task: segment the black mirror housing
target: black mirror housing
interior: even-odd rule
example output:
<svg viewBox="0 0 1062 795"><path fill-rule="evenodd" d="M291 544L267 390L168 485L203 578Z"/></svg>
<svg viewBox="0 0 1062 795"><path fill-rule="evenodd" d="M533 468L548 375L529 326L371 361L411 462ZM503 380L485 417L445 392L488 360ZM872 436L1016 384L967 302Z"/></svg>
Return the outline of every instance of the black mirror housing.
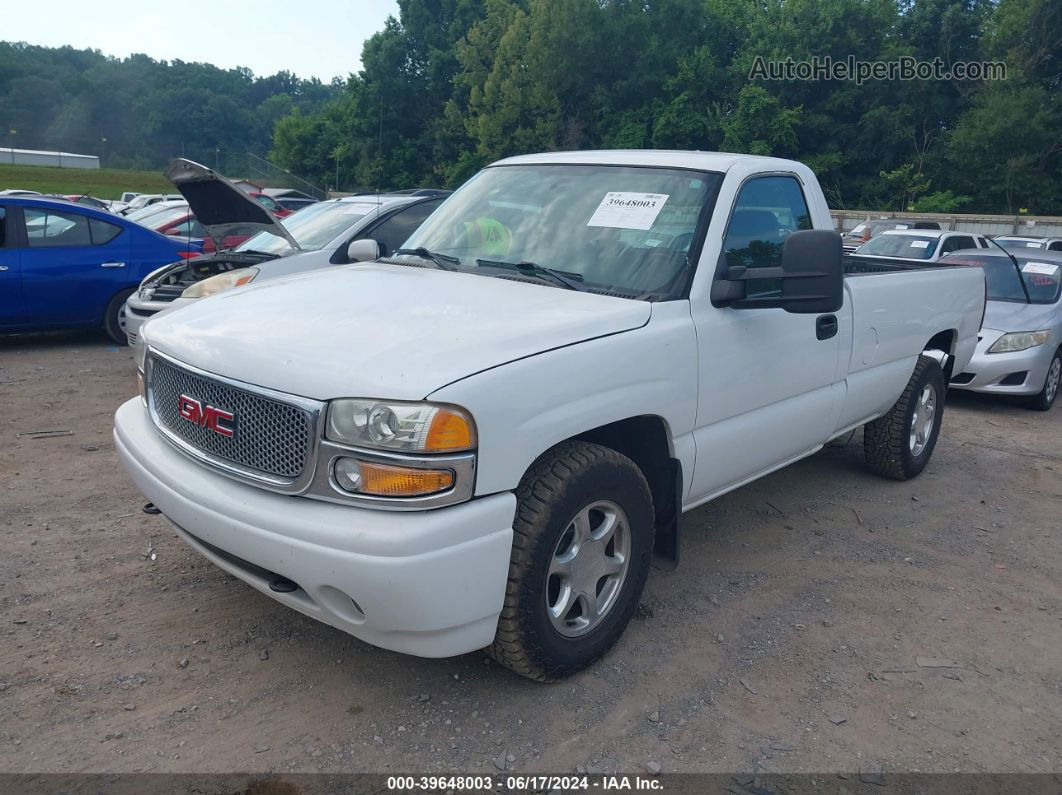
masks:
<svg viewBox="0 0 1062 795"><path fill-rule="evenodd" d="M836 312L842 307L844 277L843 254L841 236L832 230L805 230L792 233L785 241L782 254L782 288L781 305L788 313L815 314Z"/></svg>
<svg viewBox="0 0 1062 795"><path fill-rule="evenodd" d="M787 237L783 246L780 267L760 267L728 266L724 252L717 267L717 276L711 287L711 301L716 307L729 306L736 309L763 308L781 308L788 312L803 314L818 314L836 312L843 306L844 268L841 235L831 230L805 230L794 232ZM777 279L781 281L781 295L748 297L748 282L763 279Z"/></svg>

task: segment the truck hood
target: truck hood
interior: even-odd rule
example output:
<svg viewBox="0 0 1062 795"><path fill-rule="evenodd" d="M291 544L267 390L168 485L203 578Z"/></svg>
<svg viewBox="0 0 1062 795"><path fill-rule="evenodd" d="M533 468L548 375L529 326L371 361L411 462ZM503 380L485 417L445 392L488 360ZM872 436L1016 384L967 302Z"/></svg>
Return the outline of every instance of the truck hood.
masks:
<svg viewBox="0 0 1062 795"><path fill-rule="evenodd" d="M1035 331L1051 323L1054 316L1059 310L1057 304L1032 304L1013 302L988 300L982 328L1004 332Z"/></svg>
<svg viewBox="0 0 1062 795"><path fill-rule="evenodd" d="M270 232L287 240L295 250L300 246L269 209L223 176L202 165L179 157L169 165L164 173L188 202L190 209L214 241L218 250L222 250L222 240L239 229Z"/></svg>
<svg viewBox="0 0 1062 795"><path fill-rule="evenodd" d="M159 314L145 325L143 335L149 346L205 371L276 390L318 399L353 397L417 400L448 384L478 372L559 347L644 326L652 315L649 303L479 275L381 263L363 263L275 279L208 298L175 312Z"/></svg>

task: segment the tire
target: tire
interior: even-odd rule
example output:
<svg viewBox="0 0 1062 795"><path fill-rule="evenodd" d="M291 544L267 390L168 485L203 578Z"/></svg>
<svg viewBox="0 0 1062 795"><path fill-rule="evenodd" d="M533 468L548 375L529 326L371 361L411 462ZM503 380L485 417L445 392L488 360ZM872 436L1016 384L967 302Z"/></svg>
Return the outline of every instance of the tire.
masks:
<svg viewBox="0 0 1062 795"><path fill-rule="evenodd" d="M132 289L126 289L115 295L109 303L105 312L103 327L109 338L117 344L122 345L127 345L128 341L125 330L125 301L136 291Z"/></svg>
<svg viewBox="0 0 1062 795"><path fill-rule="evenodd" d="M1055 353L1048 370L1044 385L1040 392L1029 399L1028 404L1030 408L1040 411L1047 411L1051 409L1062 386L1062 347Z"/></svg>
<svg viewBox="0 0 1062 795"><path fill-rule="evenodd" d="M649 571L653 546L654 512L650 491L643 473L630 459L609 448L585 442L563 442L540 457L526 473L516 491L518 503L514 525L513 547L503 607L494 643L487 651L496 661L520 675L545 683L569 676L600 658L622 634L637 607ZM596 536L612 526L611 540L603 544ZM621 574L614 571L621 556L627 562ZM590 609L590 599L601 605L600 616ZM567 600L566 594L584 594Z"/></svg>
<svg viewBox="0 0 1062 795"><path fill-rule="evenodd" d="M941 368L935 359L922 355L918 359L913 373L901 396L888 412L864 426L864 456L869 469L882 476L898 480L907 480L920 474L929 461L938 438L942 419L945 384Z"/></svg>

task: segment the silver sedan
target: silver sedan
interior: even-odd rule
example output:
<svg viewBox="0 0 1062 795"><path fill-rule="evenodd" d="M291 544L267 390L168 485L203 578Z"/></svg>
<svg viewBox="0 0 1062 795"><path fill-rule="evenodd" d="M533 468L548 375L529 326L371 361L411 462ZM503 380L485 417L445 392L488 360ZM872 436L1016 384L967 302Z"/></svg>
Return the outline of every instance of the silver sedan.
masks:
<svg viewBox="0 0 1062 795"><path fill-rule="evenodd" d="M1049 410L1057 397L1062 377L1062 252L1046 251L1012 252L1012 256L1000 250L963 250L943 258L939 263L980 266L985 270L988 301L976 351L966 370L952 377L950 387L992 394L1024 396L1031 407L1043 411Z"/></svg>

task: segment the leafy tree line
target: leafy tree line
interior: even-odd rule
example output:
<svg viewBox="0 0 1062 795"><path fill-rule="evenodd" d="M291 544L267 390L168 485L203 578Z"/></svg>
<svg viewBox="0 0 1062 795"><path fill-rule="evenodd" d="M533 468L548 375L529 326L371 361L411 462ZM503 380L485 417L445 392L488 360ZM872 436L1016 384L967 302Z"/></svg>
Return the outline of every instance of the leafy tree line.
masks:
<svg viewBox="0 0 1062 795"><path fill-rule="evenodd" d="M276 123L273 158L289 170L330 183L360 187L458 184L487 162L511 154L545 150L624 147L723 150L797 158L816 168L833 207L938 211L1062 213L1062 3L1055 0L508 0L399 0L399 15L364 44L362 72L349 78L339 94L315 112L297 107ZM781 81L748 79L755 57L799 60L820 56L875 61L910 56L923 61L1005 61L1004 81Z"/></svg>
<svg viewBox="0 0 1062 795"><path fill-rule="evenodd" d="M296 111L313 114L339 93L341 82L329 86L316 79L305 80L285 71L259 78L246 68L222 69L208 64L158 61L141 54L122 59L105 56L98 51L43 47L0 41L0 145L33 148L60 149L103 156L107 166L148 169L161 168L172 156L184 154L212 166L220 153L268 153L277 120Z"/></svg>

